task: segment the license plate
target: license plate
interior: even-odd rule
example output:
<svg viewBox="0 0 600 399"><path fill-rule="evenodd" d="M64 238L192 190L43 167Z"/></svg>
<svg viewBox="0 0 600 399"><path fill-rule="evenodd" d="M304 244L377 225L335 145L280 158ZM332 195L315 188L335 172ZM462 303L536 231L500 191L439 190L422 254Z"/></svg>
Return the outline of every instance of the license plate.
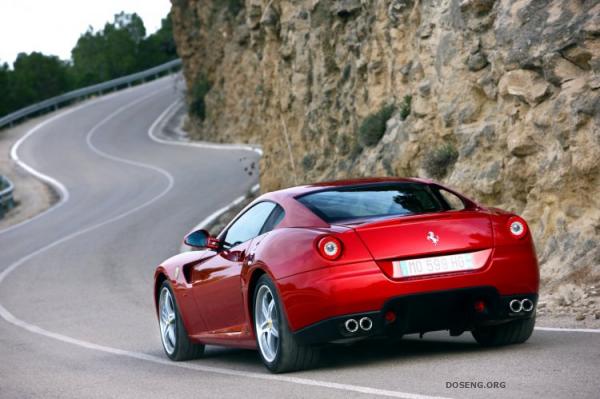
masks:
<svg viewBox="0 0 600 399"><path fill-rule="evenodd" d="M470 253L466 254L459 254L415 259L398 261L393 261L393 274L394 278L408 277L459 271L471 270L476 269L473 254Z"/></svg>

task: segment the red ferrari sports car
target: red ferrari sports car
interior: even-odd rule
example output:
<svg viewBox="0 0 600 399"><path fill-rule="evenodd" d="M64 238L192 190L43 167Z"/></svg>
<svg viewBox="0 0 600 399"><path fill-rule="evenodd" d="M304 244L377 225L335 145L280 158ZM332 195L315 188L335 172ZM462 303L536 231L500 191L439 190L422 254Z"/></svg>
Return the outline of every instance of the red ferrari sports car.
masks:
<svg viewBox="0 0 600 399"><path fill-rule="evenodd" d="M214 238L204 230L193 231L184 241L195 250L177 255L165 261L156 269L154 293L163 347L168 357L174 360L183 360L201 356L207 343L257 349L266 367L274 373L313 367L318 360L319 347L327 343L347 342L374 337L400 337L405 334L448 330L453 337L469 330L477 342L485 346L521 343L529 338L534 328L539 282L539 270L533 242L526 222L517 215L497 209L484 207L448 188L429 180L385 178L331 182L290 188L262 195L244 209Z"/></svg>

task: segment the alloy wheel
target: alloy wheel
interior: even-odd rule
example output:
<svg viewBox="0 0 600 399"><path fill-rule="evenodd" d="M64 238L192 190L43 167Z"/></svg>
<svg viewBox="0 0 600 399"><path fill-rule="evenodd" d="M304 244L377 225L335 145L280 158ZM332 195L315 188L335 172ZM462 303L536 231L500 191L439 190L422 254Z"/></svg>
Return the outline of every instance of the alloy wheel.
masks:
<svg viewBox="0 0 600 399"><path fill-rule="evenodd" d="M260 350L266 361L271 362L276 358L279 345L279 330L277 310L275 299L271 290L268 286L262 285L257 292L254 311L255 319L255 328Z"/></svg>
<svg viewBox="0 0 600 399"><path fill-rule="evenodd" d="M167 287L163 287L160 294L159 301L159 322L161 334L161 339L165 350L170 356L175 351L177 335L176 326L176 313L173 298L171 293Z"/></svg>

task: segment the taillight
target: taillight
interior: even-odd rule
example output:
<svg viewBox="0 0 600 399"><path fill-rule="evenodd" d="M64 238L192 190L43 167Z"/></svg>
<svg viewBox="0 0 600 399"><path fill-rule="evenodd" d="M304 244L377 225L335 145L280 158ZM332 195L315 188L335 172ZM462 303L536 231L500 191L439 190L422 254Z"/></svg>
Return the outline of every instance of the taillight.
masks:
<svg viewBox="0 0 600 399"><path fill-rule="evenodd" d="M514 216L508 219L508 229L512 236L518 239L522 238L526 235L527 231L527 224L523 219L519 217Z"/></svg>
<svg viewBox="0 0 600 399"><path fill-rule="evenodd" d="M317 246L321 256L328 260L333 260L337 259L341 256L342 252L342 244L340 240L331 236L327 236L320 239Z"/></svg>

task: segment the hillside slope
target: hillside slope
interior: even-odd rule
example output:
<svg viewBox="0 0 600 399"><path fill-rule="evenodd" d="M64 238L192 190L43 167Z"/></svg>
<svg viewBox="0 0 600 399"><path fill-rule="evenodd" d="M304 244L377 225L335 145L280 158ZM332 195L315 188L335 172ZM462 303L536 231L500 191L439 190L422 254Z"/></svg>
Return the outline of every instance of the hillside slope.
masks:
<svg viewBox="0 0 600 399"><path fill-rule="evenodd" d="M578 312L597 307L596 287L600 280L600 1L425 0L298 0L294 1L272 0L172 0L175 37L189 89L191 118L188 124L196 138L218 141L242 141L262 144L265 154L261 162L261 185L263 191L310 181L369 175L428 176L461 190L482 203L516 211L530 222L536 240L545 292L557 294L548 301L555 305L575 303Z"/></svg>

